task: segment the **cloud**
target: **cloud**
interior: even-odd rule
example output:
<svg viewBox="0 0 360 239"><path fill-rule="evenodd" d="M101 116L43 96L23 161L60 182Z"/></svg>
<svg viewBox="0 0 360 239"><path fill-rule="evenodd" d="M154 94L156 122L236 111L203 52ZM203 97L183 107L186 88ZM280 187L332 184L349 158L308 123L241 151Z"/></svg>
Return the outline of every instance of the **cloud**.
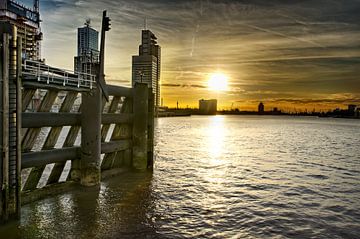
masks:
<svg viewBox="0 0 360 239"><path fill-rule="evenodd" d="M181 88L188 88L190 98L192 90L194 99L201 97L196 89L204 88L207 74L216 71L222 71L228 75L233 89L229 94L234 97L245 92L278 92L267 97L274 99L279 98L287 99L288 92L294 92L291 97L300 96L311 99L314 94L331 94L342 92L353 94L360 91L359 77L360 73L360 13L360 2L356 0L341 0L337 1L319 0L310 1L264 0L208 0L204 1L186 0L176 0L172 1L158 0L149 1L141 0L128 1L124 0L115 1L109 0L96 1L46 0L41 1L42 26L45 38L42 51L49 64L72 69L73 60L76 50L76 28L82 26L85 19L90 17L95 28L100 29L101 10L107 9L112 21L112 30L107 33L106 56L106 76L113 83L128 85L131 80L131 56L137 54L141 30L146 16L148 26L157 36L162 49L162 87L167 88L165 98L170 98L171 92ZM248 93L247 97L257 97ZM237 98L229 98L229 102Z"/></svg>
<svg viewBox="0 0 360 239"><path fill-rule="evenodd" d="M161 84L162 87L180 88L200 88L202 89L207 88L207 87L203 85L191 84Z"/></svg>

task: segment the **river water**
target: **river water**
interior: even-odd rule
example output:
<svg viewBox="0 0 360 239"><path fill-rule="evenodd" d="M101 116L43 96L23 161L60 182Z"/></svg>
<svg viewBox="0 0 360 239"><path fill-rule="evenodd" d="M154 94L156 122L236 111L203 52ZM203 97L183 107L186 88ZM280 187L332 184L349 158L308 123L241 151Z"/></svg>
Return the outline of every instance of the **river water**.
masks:
<svg viewBox="0 0 360 239"><path fill-rule="evenodd" d="M156 159L153 173L130 173L102 182L99 188L66 193L23 206L21 221L17 231L11 225L1 231L0 238L10 238L16 234L24 238L360 238L360 120L291 117L249 116L194 116L181 118L157 118L156 141Z"/></svg>

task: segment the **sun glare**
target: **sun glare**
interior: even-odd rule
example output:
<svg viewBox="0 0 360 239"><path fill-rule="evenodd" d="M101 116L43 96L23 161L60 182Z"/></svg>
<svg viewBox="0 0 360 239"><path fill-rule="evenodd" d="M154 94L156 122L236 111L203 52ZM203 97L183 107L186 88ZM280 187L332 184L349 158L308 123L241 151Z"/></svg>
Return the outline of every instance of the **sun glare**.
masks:
<svg viewBox="0 0 360 239"><path fill-rule="evenodd" d="M226 75L222 73L212 73L208 81L208 87L210 90L217 91L226 91L228 88L228 79Z"/></svg>

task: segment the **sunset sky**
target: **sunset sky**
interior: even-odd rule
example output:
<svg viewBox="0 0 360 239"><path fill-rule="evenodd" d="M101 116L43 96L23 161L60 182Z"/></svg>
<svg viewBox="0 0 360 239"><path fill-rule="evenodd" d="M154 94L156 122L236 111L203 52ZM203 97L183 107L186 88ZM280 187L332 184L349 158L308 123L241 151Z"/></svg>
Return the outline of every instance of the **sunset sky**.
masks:
<svg viewBox="0 0 360 239"><path fill-rule="evenodd" d="M108 83L126 86L130 86L131 76L131 56L137 54L141 31L144 24L144 18L147 18L148 28L155 33L162 48L161 94L165 105L174 106L178 100L180 107L196 106L200 98L218 98L220 108L238 108L242 110L255 109L259 101L264 101L266 110L276 106L284 110L305 109L325 109L345 106L350 103L360 104L360 0L273 0L221 0L217 1L203 0L154 0L150 1L140 0L125 1L97 0L81 1L65 0L40 0L43 33L42 54L48 64L73 69L73 57L76 52L76 37L77 28L82 26L86 18L91 18L93 27L100 31L100 21L103 9L107 9L112 22L112 28L107 36L106 59L106 79ZM229 86L227 91L221 92L208 90L207 82L212 72L220 72L228 76Z"/></svg>

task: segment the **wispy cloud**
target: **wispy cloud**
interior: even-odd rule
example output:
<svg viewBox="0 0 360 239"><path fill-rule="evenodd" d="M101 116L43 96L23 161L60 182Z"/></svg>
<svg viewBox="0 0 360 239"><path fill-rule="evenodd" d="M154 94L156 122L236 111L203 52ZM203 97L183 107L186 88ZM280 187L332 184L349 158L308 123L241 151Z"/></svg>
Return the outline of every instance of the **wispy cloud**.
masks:
<svg viewBox="0 0 360 239"><path fill-rule="evenodd" d="M320 0L308 1L224 0L220 1L210 0L176 0L172 1L158 0L151 1L139 0L130 1L124 0L115 1L109 0L96 1L68 0L41 0L43 22L42 26L45 37L43 44L43 55L49 63L72 69L72 58L76 51L76 28L83 25L84 20L90 17L95 28L99 29L102 9L107 9L112 21L112 29L107 35L106 68L107 78L113 83L128 85L131 80L131 55L137 54L138 45L140 41L140 31L143 26L144 18L148 18L148 26L158 37L162 50L162 75L163 97L172 101L176 90L185 89L188 103L207 96L205 87L208 73L220 70L229 75L232 89L226 99L232 101L245 92L263 92L263 98L270 99L288 99L286 95L291 92L291 98L311 99L314 94L333 94L339 92L354 94L360 91L360 14L360 2L356 0L342 0L336 1ZM247 100L256 95L247 94ZM268 94L264 92L277 92L277 94Z"/></svg>

